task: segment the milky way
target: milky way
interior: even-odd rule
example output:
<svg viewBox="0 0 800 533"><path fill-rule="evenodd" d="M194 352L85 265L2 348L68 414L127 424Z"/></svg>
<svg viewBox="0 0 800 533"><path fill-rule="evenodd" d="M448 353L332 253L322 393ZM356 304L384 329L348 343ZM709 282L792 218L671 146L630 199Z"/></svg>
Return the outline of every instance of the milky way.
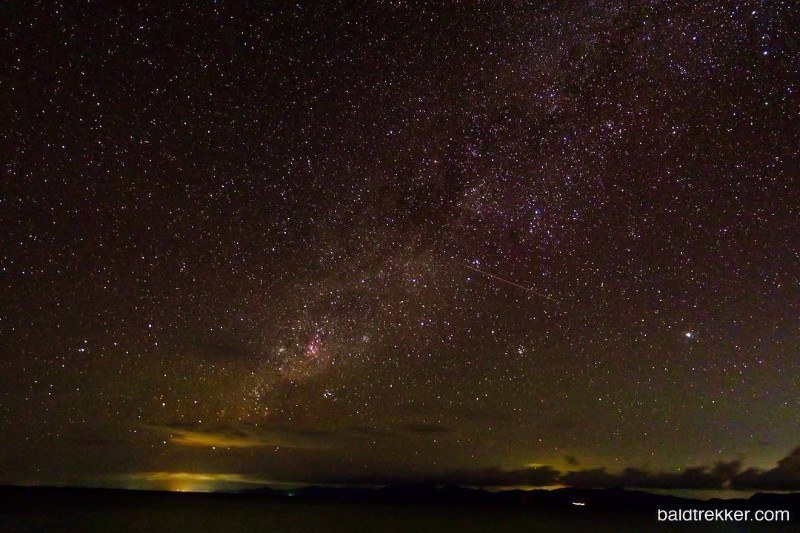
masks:
<svg viewBox="0 0 800 533"><path fill-rule="evenodd" d="M800 443L800 216L797 9L789 1L448 3L386 2L362 5L197 3L141 6L5 4L4 151L2 278L2 345L5 364L0 381L0 430L6 437L0 481L86 483L134 472L230 472L232 476L304 481L434 475L479 468L517 469L542 464L569 471L584 467L668 469L735 459L767 469Z"/></svg>

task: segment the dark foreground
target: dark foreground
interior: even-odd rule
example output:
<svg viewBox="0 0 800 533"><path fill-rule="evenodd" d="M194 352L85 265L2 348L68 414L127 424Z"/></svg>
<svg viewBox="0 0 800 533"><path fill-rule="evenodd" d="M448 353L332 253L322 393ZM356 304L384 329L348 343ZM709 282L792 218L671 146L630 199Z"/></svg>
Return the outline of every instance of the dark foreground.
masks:
<svg viewBox="0 0 800 533"><path fill-rule="evenodd" d="M553 491L514 491L495 493L469 489L411 486L380 489L345 489L309 488L291 492L261 490L237 494L198 494L118 490L0 487L0 530L7 531L324 531L408 531L412 532L531 531L747 531L800 531L800 494L758 494L747 500L718 500L700 501L633 491L564 489ZM657 509L694 509L789 510L791 522L775 523L737 522L667 523L657 521Z"/></svg>

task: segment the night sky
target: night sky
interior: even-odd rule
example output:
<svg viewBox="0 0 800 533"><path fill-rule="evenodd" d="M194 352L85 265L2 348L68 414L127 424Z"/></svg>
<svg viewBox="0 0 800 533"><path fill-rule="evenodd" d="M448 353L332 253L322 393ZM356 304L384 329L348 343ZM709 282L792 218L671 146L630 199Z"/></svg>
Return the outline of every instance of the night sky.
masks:
<svg viewBox="0 0 800 533"><path fill-rule="evenodd" d="M149 6L107 3L3 3L3 157L0 316L0 482L215 489L227 483L372 482L437 479L480 484L545 485L634 468L657 477L690 466L711 477L799 475L800 399L800 176L798 10L794 1L639 1L281 3L159 2Z"/></svg>

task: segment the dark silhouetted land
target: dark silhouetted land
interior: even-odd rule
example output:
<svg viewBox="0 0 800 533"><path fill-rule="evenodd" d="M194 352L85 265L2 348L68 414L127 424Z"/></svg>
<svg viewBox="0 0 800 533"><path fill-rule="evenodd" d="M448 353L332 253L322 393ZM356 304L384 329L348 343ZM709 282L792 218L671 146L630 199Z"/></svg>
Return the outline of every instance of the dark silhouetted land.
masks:
<svg viewBox="0 0 800 533"><path fill-rule="evenodd" d="M800 514L800 494L757 494L748 499L728 500L694 500L635 491L612 489L607 490L573 489L492 492L458 487L439 488L425 485L404 485L377 489L310 487L289 491L262 489L239 493L185 493L96 489L7 487L0 489L0 529L7 531L266 531L460 531L638 531L797 531ZM657 509L713 509L790 510L792 520L788 523L739 523L667 524L656 519Z"/></svg>

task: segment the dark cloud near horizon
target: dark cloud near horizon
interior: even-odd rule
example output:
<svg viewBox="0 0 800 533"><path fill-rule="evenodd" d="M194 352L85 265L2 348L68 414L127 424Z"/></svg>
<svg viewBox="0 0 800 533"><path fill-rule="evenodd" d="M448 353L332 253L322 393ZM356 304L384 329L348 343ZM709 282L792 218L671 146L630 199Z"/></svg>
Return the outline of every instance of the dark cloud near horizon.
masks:
<svg viewBox="0 0 800 533"><path fill-rule="evenodd" d="M719 462L712 466L702 466L688 467L677 473L659 472L649 472L643 469L628 467L618 473L610 473L604 468L596 468L579 470L557 474L556 483L577 487L596 487L600 488L631 487L661 489L740 489L763 490L800 490L800 445L786 457L780 460L775 468L767 470L752 468L742 470L742 461ZM514 470L504 479L511 480L519 478L520 474Z"/></svg>
<svg viewBox="0 0 800 533"><path fill-rule="evenodd" d="M797 447L786 457L780 460L775 468L769 470L763 471L754 468L750 468L736 475L734 480L738 488L784 490L800 490L800 447Z"/></svg>
<svg viewBox="0 0 800 533"><path fill-rule="evenodd" d="M592 468L563 472L548 465L509 470L496 467L454 470L443 474L417 478L402 476L391 478L377 475L328 477L320 480L307 480L312 482L377 485L399 483L418 483L483 487L544 487L558 485L586 488L694 489L780 490L800 490L800 445L770 470L751 468L743 469L742 461L719 462L711 466L692 466L677 472L652 472L635 467L628 467L617 473L610 472L603 468Z"/></svg>
<svg viewBox="0 0 800 533"><path fill-rule="evenodd" d="M442 485L483 486L519 486L540 487L558 485L590 488L711 489L775 490L800 490L800 445L770 469L745 468L741 460L719 461L713 465L689 466L677 472L654 472L636 467L627 467L618 472L610 472L604 468L590 468L562 471L550 465L540 465L517 469L505 469L498 467L453 470L440 474L416 477L412 475L389 476L377 474L356 475L331 473L302 480L309 483L373 484L406 483L428 483ZM168 425L147 427L169 435L171 442L177 446L237 448L278 448L327 452L355 439L384 439L430 435L448 435L453 431L443 425L420 423L406 423L384 428L357 426L324 430L307 428L267 427L249 424L211 426L189 423L175 423ZM565 458L570 466L578 467L581 461L568 454Z"/></svg>
<svg viewBox="0 0 800 533"><path fill-rule="evenodd" d="M466 470L454 472L434 480L440 483L458 485L493 486L545 486L559 483L560 475L559 471L549 466L539 466L520 469L504 470L497 468L489 468L474 470Z"/></svg>

